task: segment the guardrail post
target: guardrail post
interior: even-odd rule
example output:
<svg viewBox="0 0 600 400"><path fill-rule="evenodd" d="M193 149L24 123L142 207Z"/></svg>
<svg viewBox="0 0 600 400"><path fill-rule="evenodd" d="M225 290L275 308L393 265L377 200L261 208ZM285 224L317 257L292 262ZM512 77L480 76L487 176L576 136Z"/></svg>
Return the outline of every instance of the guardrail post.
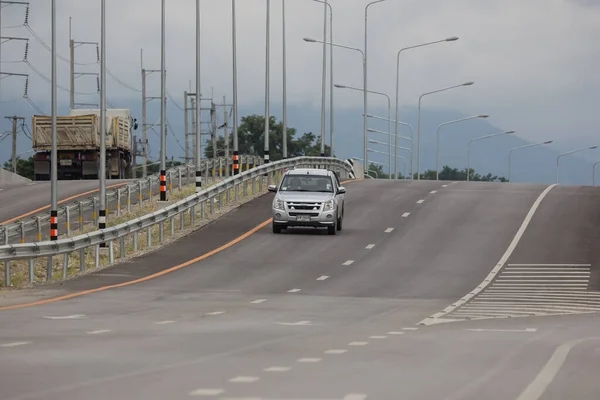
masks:
<svg viewBox="0 0 600 400"><path fill-rule="evenodd" d="M172 170L168 170L167 175L168 182L167 185L169 186L167 186L169 193L169 195L171 195L173 190L172 186Z"/></svg>
<svg viewBox="0 0 600 400"><path fill-rule="evenodd" d="M117 198L116 209L116 215L119 216L121 215L121 191L122 190L118 189L116 191Z"/></svg>
<svg viewBox="0 0 600 400"><path fill-rule="evenodd" d="M68 205L64 207L65 211L65 226L67 233L67 237L71 237L70 209L70 208Z"/></svg>
<svg viewBox="0 0 600 400"><path fill-rule="evenodd" d="M170 233L171 239L174 235L175 230L174 227L174 216L171 216L169 222L170 220Z"/></svg>
<svg viewBox="0 0 600 400"><path fill-rule="evenodd" d="M22 221L21 220L19 224L20 226L20 243L25 243L25 223Z"/></svg>
<svg viewBox="0 0 600 400"><path fill-rule="evenodd" d="M222 159L220 159L218 160L219 170L219 178L222 178L223 174L222 173L223 166L222 168Z"/></svg>
<svg viewBox="0 0 600 400"><path fill-rule="evenodd" d="M63 262L62 275L62 279L65 280L68 274L68 258L69 254L67 253L66 252L63 256Z"/></svg>
<svg viewBox="0 0 600 400"><path fill-rule="evenodd" d="M186 166L186 185L190 186L190 181L191 169L189 164L187 165Z"/></svg>
<svg viewBox="0 0 600 400"><path fill-rule="evenodd" d="M131 210L131 187L128 185L126 188L126 195L127 197L126 202L127 212L130 212Z"/></svg>
<svg viewBox="0 0 600 400"><path fill-rule="evenodd" d="M5 280L5 287L9 287L11 282L10 281L10 273L11 275L10 268L10 261L6 261L4 262ZM3 226L4 238L4 244L8 246L9 240L8 241L9 236L9 233L7 228Z"/></svg>
<svg viewBox="0 0 600 400"><path fill-rule="evenodd" d="M138 206L140 206L140 208L143 204L143 186L142 181L138 181Z"/></svg>
<svg viewBox="0 0 600 400"><path fill-rule="evenodd" d="M100 264L100 257L99 259L100 253L99 255L100 251L99 245L97 245L95 246L94 255L94 267L95 269L99 268Z"/></svg>
<svg viewBox="0 0 600 400"><path fill-rule="evenodd" d="M164 241L164 221L160 221L162 222L159 222L159 244L161 244L162 245Z"/></svg>
<svg viewBox="0 0 600 400"><path fill-rule="evenodd" d="M150 225L147 229L147 249L150 249L152 245L152 239L151 228Z"/></svg>
<svg viewBox="0 0 600 400"><path fill-rule="evenodd" d="M114 251L113 240L109 241L109 264L113 264L114 262Z"/></svg>
<svg viewBox="0 0 600 400"><path fill-rule="evenodd" d="M138 248L138 232L136 231L134 231L132 235L133 247L133 252L137 252Z"/></svg>
<svg viewBox="0 0 600 400"><path fill-rule="evenodd" d="M84 207L83 202L79 201L78 204L78 219L79 229L81 232L84 228L83 223Z"/></svg>
<svg viewBox="0 0 600 400"><path fill-rule="evenodd" d="M97 200L94 196L93 201L93 208L92 217L94 225L97 226L97 221L98 207Z"/></svg>
<svg viewBox="0 0 600 400"><path fill-rule="evenodd" d="M189 211L190 219L190 226L193 226L195 222L195 206L192 206ZM183 212L182 215L182 219L183 219L185 214Z"/></svg>
<svg viewBox="0 0 600 400"><path fill-rule="evenodd" d="M214 208L215 198L214 196L209 198L210 208L210 214L213 215L214 213Z"/></svg>
<svg viewBox="0 0 600 400"><path fill-rule="evenodd" d="M218 198L218 203L217 201L218 206L218 210L221 211L222 207L222 204L223 192L218 192L217 196Z"/></svg>
<svg viewBox="0 0 600 400"><path fill-rule="evenodd" d="M178 168L178 191L181 191L182 189L182 174L183 168Z"/></svg>
<svg viewBox="0 0 600 400"><path fill-rule="evenodd" d="M263 184L264 178L261 176L259 176L259 192L261 192L262 194L263 188Z"/></svg>
<svg viewBox="0 0 600 400"><path fill-rule="evenodd" d="M152 182L151 178L149 178L147 179L148 183L148 199L150 200L152 197Z"/></svg>
<svg viewBox="0 0 600 400"><path fill-rule="evenodd" d="M29 278L29 283L33 283L34 281L34 259L28 259Z"/></svg>
<svg viewBox="0 0 600 400"><path fill-rule="evenodd" d="M37 218L36 216L37 234L37 240L38 242L42 240L42 218L38 216Z"/></svg>
<svg viewBox="0 0 600 400"><path fill-rule="evenodd" d="M126 255L125 242L125 236L122 236L120 239L120 253L119 255L120 259L124 259Z"/></svg>
<svg viewBox="0 0 600 400"><path fill-rule="evenodd" d="M52 262L53 260L52 256L48 256L47 259L47 263L46 280L48 281L52 281L53 271L53 266Z"/></svg>
<svg viewBox="0 0 600 400"><path fill-rule="evenodd" d="M181 212L180 214L179 212L179 217L180 231L183 231L184 229L185 216L185 212Z"/></svg>
<svg viewBox="0 0 600 400"><path fill-rule="evenodd" d="M86 256L85 252L85 248L81 248L79 251L79 256L80 260L79 265L80 272L84 272L85 270L85 256Z"/></svg>

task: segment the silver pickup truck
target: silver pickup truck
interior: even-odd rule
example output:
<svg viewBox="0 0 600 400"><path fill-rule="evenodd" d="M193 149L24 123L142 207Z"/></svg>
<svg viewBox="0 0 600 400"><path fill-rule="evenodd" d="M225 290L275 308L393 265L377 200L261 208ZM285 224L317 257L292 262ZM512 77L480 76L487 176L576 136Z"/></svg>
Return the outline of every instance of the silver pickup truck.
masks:
<svg viewBox="0 0 600 400"><path fill-rule="evenodd" d="M290 227L327 227L329 235L335 235L337 231L341 231L344 214L344 195L346 191L340 184L338 177L331 171L320 169L308 169L294 169L285 172L279 185L269 185L268 190L276 194L273 200L272 207L273 220L272 225L273 233L281 233L281 230Z"/></svg>

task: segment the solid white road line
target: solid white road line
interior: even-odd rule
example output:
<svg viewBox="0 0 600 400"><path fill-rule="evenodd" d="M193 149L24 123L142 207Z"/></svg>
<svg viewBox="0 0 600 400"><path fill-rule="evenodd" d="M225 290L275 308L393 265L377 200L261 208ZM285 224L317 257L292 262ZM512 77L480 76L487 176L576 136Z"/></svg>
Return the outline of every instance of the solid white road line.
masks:
<svg viewBox="0 0 600 400"><path fill-rule="evenodd" d="M410 214L410 212L406 212L402 214L402 217L405 218L409 216Z"/></svg>
<svg viewBox="0 0 600 400"><path fill-rule="evenodd" d="M21 341L17 341L19 342L13 342L2 344L0 344L0 347L7 348L11 347L15 347L29 344L32 342Z"/></svg>
<svg viewBox="0 0 600 400"><path fill-rule="evenodd" d="M226 391L222 389L198 389L189 393L190 396L217 396L224 393Z"/></svg>
<svg viewBox="0 0 600 400"><path fill-rule="evenodd" d="M370 244L365 247L367 249L373 249L375 246L375 244Z"/></svg>
<svg viewBox="0 0 600 400"><path fill-rule="evenodd" d="M572 263L568 264L507 264L508 267L591 267L591 264L577 264Z"/></svg>
<svg viewBox="0 0 600 400"><path fill-rule="evenodd" d="M254 376L240 376L233 378L229 379L229 381L227 382L234 383L252 383L257 381L261 378Z"/></svg>
<svg viewBox="0 0 600 400"><path fill-rule="evenodd" d="M287 292L289 293L296 293L301 291L301 289L295 288L296 289L292 289Z"/></svg>
<svg viewBox="0 0 600 400"><path fill-rule="evenodd" d="M421 204L426 200L423 199L421 199L417 201L417 204Z"/></svg>
<svg viewBox="0 0 600 400"><path fill-rule="evenodd" d="M526 333L532 333L537 331L537 328L529 328L518 330L520 329L489 329L479 328L477 329L466 329L467 331L480 332L505 332Z"/></svg>
<svg viewBox="0 0 600 400"><path fill-rule="evenodd" d="M342 264L342 265L347 266L352 265L354 262L354 260L348 260L343 263Z"/></svg>
<svg viewBox="0 0 600 400"><path fill-rule="evenodd" d="M253 301L249 302L252 304L259 304L267 301L267 299L258 299Z"/></svg>
<svg viewBox="0 0 600 400"><path fill-rule="evenodd" d="M322 275L324 276L321 276L315 280L322 281L323 281L329 278L329 276L328 276Z"/></svg>
<svg viewBox="0 0 600 400"><path fill-rule="evenodd" d="M391 233L394 229L395 228L388 228L383 232L387 233Z"/></svg>
<svg viewBox="0 0 600 400"><path fill-rule="evenodd" d="M299 363L314 363L322 361L322 358L301 358L296 361Z"/></svg>
<svg viewBox="0 0 600 400"><path fill-rule="evenodd" d="M440 318L454 311L478 294L489 285L504 266L514 251L525 232L535 213L546 196L557 184L552 184L545 189L538 197L532 206L510 244L500 260L480 285L459 300L450 305L443 310L419 322L419 324L426 325L431 324L432 320Z"/></svg>
<svg viewBox="0 0 600 400"><path fill-rule="evenodd" d="M541 398L547 388L553 381L566 359L571 349L586 339L579 339L564 343L557 348L554 353L536 377L520 395L516 400L537 400ZM592 338L595 339L600 339L600 338Z"/></svg>
<svg viewBox="0 0 600 400"><path fill-rule="evenodd" d="M111 332L113 330L104 329L102 330L97 330L85 332L88 334L99 334Z"/></svg>

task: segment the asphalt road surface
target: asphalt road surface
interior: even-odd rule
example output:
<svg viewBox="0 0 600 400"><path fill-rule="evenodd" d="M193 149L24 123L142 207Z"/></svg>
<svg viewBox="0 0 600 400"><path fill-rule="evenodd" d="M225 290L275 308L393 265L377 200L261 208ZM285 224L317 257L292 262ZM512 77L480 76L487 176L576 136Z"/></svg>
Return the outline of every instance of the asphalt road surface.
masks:
<svg viewBox="0 0 600 400"><path fill-rule="evenodd" d="M37 210L33 215L48 210L50 206L50 181L40 181L36 182L17 184L10 183L0 187L0 223L3 224ZM76 201L78 197L87 198L93 194L97 194L98 186L98 180L65 180L63 181L58 181L57 193L59 202L68 199L71 201ZM123 183L128 180L107 180L107 186Z"/></svg>
<svg viewBox="0 0 600 400"><path fill-rule="evenodd" d="M279 235L272 234L268 223L271 194L263 196L179 242L132 261L68 282L6 295L0 302L0 387L2 399L190 399L197 398L241 400L490 399L506 400L597 399L600 395L597 373L600 362L600 323L594 309L598 291L600 191L593 188L481 183L397 182L366 180L347 184L345 228L334 237L313 229L294 229ZM91 289L120 283L124 286L88 293ZM153 278L129 285L125 282L149 276ZM244 239L235 239L252 229ZM55 302L57 296L72 296ZM216 249L210 257L201 256Z"/></svg>

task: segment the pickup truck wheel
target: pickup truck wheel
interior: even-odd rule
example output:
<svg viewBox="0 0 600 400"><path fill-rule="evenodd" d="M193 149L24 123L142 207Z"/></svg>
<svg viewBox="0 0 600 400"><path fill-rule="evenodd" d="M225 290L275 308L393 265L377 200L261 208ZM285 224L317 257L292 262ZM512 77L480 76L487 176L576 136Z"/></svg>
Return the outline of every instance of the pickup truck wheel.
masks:
<svg viewBox="0 0 600 400"><path fill-rule="evenodd" d="M329 226L327 227L328 231L328 235L335 235L337 230L336 226L335 225L333 226Z"/></svg>
<svg viewBox="0 0 600 400"><path fill-rule="evenodd" d="M272 224L272 229L273 233L278 234L280 234L282 230L282 227L274 224Z"/></svg>

